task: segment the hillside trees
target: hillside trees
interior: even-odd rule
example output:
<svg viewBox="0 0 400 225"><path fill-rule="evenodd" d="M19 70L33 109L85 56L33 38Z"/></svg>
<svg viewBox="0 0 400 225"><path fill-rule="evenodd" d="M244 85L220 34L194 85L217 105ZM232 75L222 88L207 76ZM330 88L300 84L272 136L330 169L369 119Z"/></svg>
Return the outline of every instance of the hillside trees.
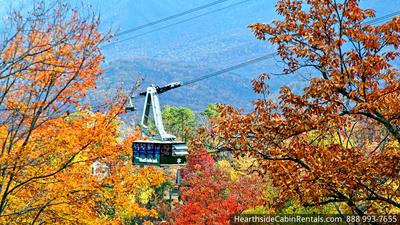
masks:
<svg viewBox="0 0 400 225"><path fill-rule="evenodd" d="M283 18L269 24L257 23L249 26L259 40L267 40L277 46L277 53L285 64L284 73L303 72L307 71L312 75L302 93L296 94L287 87L282 87L278 103L268 98L268 74L263 74L253 82L253 89L263 97L254 102L255 109L252 113L243 114L229 106L223 107L220 119L214 129L216 135L237 155L246 154L256 158L275 186L280 187L280 204L290 199L298 201L305 206L323 205L332 203L345 204L355 213L362 215L375 212L386 213L398 211L400 207L399 168L400 152L399 148L400 136L399 122L400 108L400 85L398 68L392 65L399 59L400 29L400 18L396 17L381 25L371 25L365 22L369 18L374 17L374 10L360 8L358 0L307 0L281 0L276 3L277 12Z"/></svg>
<svg viewBox="0 0 400 225"><path fill-rule="evenodd" d="M176 206L170 215L175 224L229 224L230 217L240 213L249 208L262 204L263 200L263 182L259 177L251 175L245 176L241 176L236 173L230 168L224 164L217 164L214 160L201 144L197 143L195 148L191 150L187 166L182 171L182 184L181 191L183 203Z"/></svg>
<svg viewBox="0 0 400 225"><path fill-rule="evenodd" d="M105 189L118 188L118 183L127 184L136 183L135 187L129 187L131 193L136 193L140 185L146 188L157 186L162 180L162 174L151 170L139 172L136 176L131 176L133 168L125 166L124 162L115 161L113 170L125 170L123 180L109 177L114 184L104 187L106 181L100 182L98 177L91 175L91 164L99 159L111 165L112 158L120 160L123 144L118 140L119 126L117 117L123 107L122 95L101 106L91 107L82 100L90 89L94 88L101 74L100 63L104 60L98 45L106 40L109 36L98 31L99 20L91 11L77 10L59 1L53 1L50 5L40 2L35 3L32 10L25 15L15 11L8 19L0 48L0 206L0 223L60 223L65 224L98 223L100 219L97 205ZM128 214L132 216L151 213L141 209L138 204ZM153 180L146 181L149 173Z"/></svg>
<svg viewBox="0 0 400 225"><path fill-rule="evenodd" d="M158 212L162 211L159 206L150 205L151 202L159 202L163 200L163 196L157 196L156 191L161 185L165 184L166 179L162 170L149 166L142 168L137 167L132 165L132 150L131 146L133 141L139 139L141 135L139 131L135 131L123 140L118 141L120 137L112 139L113 148L105 149L109 153L98 161L103 163L103 167L106 171L106 176L102 176L101 172L95 176L96 180L97 188L94 193L93 198L90 202L94 203L94 207L90 209L95 211L96 218L86 222L97 224L101 223L130 224L142 223L147 220L156 219L160 216Z"/></svg>
<svg viewBox="0 0 400 225"><path fill-rule="evenodd" d="M105 40L105 36L97 32L98 20L91 14L84 18L77 12L60 3L52 8L48 8L44 3L37 3L28 19L16 12L9 17L10 26L0 51L1 67L0 85L1 85L0 111L1 125L1 153L0 218L7 216L15 216L19 218L27 215L35 222L47 208L60 205L68 201L77 202L85 197L86 190L64 189L56 194L52 188L58 188L59 181L63 183L70 177L60 174L73 164L79 164L79 155L88 153L97 145L102 145L104 139L111 137L100 130L110 127L110 120L100 115L78 118L69 121L67 111L76 109L79 105L79 99L85 95L88 89L94 87L96 79L100 73L99 63L103 60L98 44ZM61 200L57 197L69 195L75 193L72 197Z"/></svg>
<svg viewBox="0 0 400 225"><path fill-rule="evenodd" d="M217 118L219 113L219 111L218 104L209 104L204 110L204 111L200 113L201 115L205 117L206 120L212 120Z"/></svg>
<svg viewBox="0 0 400 225"><path fill-rule="evenodd" d="M186 141L188 137L187 138L186 132L193 132L197 124L197 120L196 116L193 111L189 108L182 107L168 106L168 105L163 107L162 113L162 117L165 125L166 130L167 130L178 137L182 140Z"/></svg>

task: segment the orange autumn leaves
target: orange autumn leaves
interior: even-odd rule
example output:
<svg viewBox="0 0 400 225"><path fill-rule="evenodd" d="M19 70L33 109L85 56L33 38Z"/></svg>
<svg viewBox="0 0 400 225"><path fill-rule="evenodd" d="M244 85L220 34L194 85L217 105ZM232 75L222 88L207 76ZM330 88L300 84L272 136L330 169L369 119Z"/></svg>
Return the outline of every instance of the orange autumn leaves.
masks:
<svg viewBox="0 0 400 225"><path fill-rule="evenodd" d="M81 118L58 118L47 121L41 126L33 131L29 142L24 147L22 142L15 142L9 154L2 156L8 159L1 162L2 169L10 172L2 176L2 182L8 185L2 189L2 196L7 199L2 214L12 214L1 218L7 221L12 220L16 222L31 221L38 215L37 221L50 221L53 216L55 221L57 216L71 213L65 208L81 207L85 208L96 189L96 180L91 174L91 163L95 157L100 157L104 154L100 151L112 147L108 143L116 132L109 129L109 134L101 130L104 117L97 115L88 116L82 113ZM100 125L89 125L95 121ZM43 209L42 213L38 214L39 209ZM90 210L85 209L88 215ZM96 136L100 139L91 138Z"/></svg>
<svg viewBox="0 0 400 225"><path fill-rule="evenodd" d="M76 15L73 15L68 21L60 21L56 24L42 25L32 25L31 30L25 35L20 32L8 43L9 46L4 51L2 55L3 71L3 78L12 83L12 88L7 83L5 86L8 96L2 103L10 109L24 110L25 113L30 113L29 109L41 106L45 109L51 105L53 111L66 104L73 103L77 104L79 99L83 97L89 88L94 88L96 79L101 72L99 63L103 61L103 57L100 53L98 43L104 41L105 37L96 30L97 24L89 25Z"/></svg>
<svg viewBox="0 0 400 225"><path fill-rule="evenodd" d="M72 114L64 118L58 118L47 122L33 133L30 142L23 148L17 148L19 143L15 144L14 153L2 159L2 168L13 168L11 176L18 178L3 195L7 194L7 203L3 213L12 215L0 217L6 221L14 220L16 224L26 221L34 221L35 216L39 215L36 221L65 224L115 223L120 224L125 218L148 216L156 217L157 211L150 209L146 209L137 199L141 192L159 186L164 182L163 173L152 168L138 169L131 165L126 142L118 141L119 124L116 120L110 124L109 115L102 113L81 112ZM92 163L98 160L105 164L109 170L108 176L104 178L92 175ZM109 203L115 211L115 216L104 215L101 207ZM2 182L6 183L10 177L3 176ZM17 164L15 170L13 164ZM44 210L38 214L40 209Z"/></svg>
<svg viewBox="0 0 400 225"><path fill-rule="evenodd" d="M311 74L302 93L294 93L289 87L282 87L278 101L268 99L268 75L262 75L252 84L257 93L264 94L262 98L254 102L255 111L245 115L229 106L223 107L221 117L214 127L214 134L227 143L226 147L232 149L237 155L248 154L259 159L260 164L272 181L274 185L281 188L280 199L282 204L289 199L300 201L304 206L329 204L334 202L348 205L352 211L361 215L376 212L386 213L399 211L400 205L399 179L400 141L399 119L400 111L399 99L400 93L399 72L395 64L399 57L398 45L400 44L400 18L396 17L381 25L369 25L366 20L374 16L373 10L361 9L357 0L335 1L328 0L320 1L280 0L276 5L278 14L283 18L268 24L257 23L249 26L259 40L267 40L277 46L277 53L285 64L284 73L289 74L293 72Z"/></svg>
<svg viewBox="0 0 400 225"><path fill-rule="evenodd" d="M55 210L63 205L78 204L92 194L92 187L88 184L90 180L90 162L95 154L98 158L104 154L98 149L109 148L114 132L110 127L110 120L107 115L93 114L79 107L78 100L84 96L89 88L93 88L95 79L100 75L99 63L103 60L98 44L107 38L97 31L98 19L89 15L81 15L65 5L47 9L44 3L34 4L33 13L23 18L18 12L10 15L9 22L11 27L9 36L3 41L4 45L0 52L1 66L0 86L1 94L0 104L1 156L0 168L1 172L0 199L0 220L5 221L14 221L18 223L45 221L65 216L65 212ZM82 183L78 183L79 178L89 175ZM70 115L69 110L75 112ZM81 187L77 184L86 184ZM66 175L67 170L70 174Z"/></svg>
<svg viewBox="0 0 400 225"><path fill-rule="evenodd" d="M35 4L32 13L23 16L16 12L10 16L10 34L3 42L4 48L0 49L0 181L0 223L27 223L74 224L122 223L126 219L135 216L155 215L154 210L148 209L131 197L139 194L143 191L159 186L164 180L162 173L152 168L140 169L134 168L127 156L130 149L121 136L118 115L122 110L123 96L119 96L100 107L94 107L93 111L83 100L89 89L94 88L97 80L101 75L100 63L104 60L99 45L110 36L98 31L99 19L89 11L73 9L66 4L47 5L41 2ZM108 176L104 178L92 175L93 162L100 162ZM115 214L104 213L103 207L112 209ZM123 211L129 207L128 213Z"/></svg>

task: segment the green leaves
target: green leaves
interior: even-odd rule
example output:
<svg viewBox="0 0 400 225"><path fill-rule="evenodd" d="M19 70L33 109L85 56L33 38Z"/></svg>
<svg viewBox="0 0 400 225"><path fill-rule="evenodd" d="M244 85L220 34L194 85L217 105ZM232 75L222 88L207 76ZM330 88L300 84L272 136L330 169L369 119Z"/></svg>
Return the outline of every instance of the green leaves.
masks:
<svg viewBox="0 0 400 225"><path fill-rule="evenodd" d="M190 108L170 106L164 106L162 112L162 116L165 128L166 128L167 132L170 132L175 135L180 139L186 141L188 135L194 130L196 126L198 121L194 113Z"/></svg>

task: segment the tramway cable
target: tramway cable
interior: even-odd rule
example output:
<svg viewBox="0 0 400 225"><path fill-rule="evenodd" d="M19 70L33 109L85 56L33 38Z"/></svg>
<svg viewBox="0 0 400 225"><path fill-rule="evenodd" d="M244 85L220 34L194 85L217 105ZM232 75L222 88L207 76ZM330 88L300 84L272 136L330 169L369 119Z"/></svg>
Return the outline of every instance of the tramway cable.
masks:
<svg viewBox="0 0 400 225"><path fill-rule="evenodd" d="M201 6L190 9L186 11L181 12L173 15L168 16L164 18L153 21L146 24L135 27L121 32L116 34L115 37L123 35L140 30L147 27L153 26L160 23L177 18L195 12L220 4L231 0L218 0Z"/></svg>
<svg viewBox="0 0 400 225"><path fill-rule="evenodd" d="M219 12L232 7L251 1L252 0L245 0L239 2L228 5L224 7L220 8L207 12L188 18L174 23L163 26L159 28L153 29L149 31L130 37L120 40L115 41L111 43L107 44L101 47L105 48L109 47L113 45L119 44L119 43L135 39L142 36L162 30L187 22L194 20L198 18L206 16L214 13Z"/></svg>

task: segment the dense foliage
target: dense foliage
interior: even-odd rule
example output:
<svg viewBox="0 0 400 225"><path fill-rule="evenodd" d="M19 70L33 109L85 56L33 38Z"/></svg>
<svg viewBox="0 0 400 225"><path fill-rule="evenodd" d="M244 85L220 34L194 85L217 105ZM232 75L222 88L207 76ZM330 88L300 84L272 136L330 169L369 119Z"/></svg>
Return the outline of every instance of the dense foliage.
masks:
<svg viewBox="0 0 400 225"><path fill-rule="evenodd" d="M295 199L305 206L329 204L334 202L347 204L352 211L360 215L379 212L384 213L398 212L400 207L399 170L400 153L399 149L400 135L399 123L400 107L400 75L398 69L393 64L400 55L398 49L400 42L400 17L396 17L381 25L371 25L364 22L375 15L373 10L360 8L358 0L333 1L329 0L280 0L276 5L278 14L283 18L268 24L257 23L250 26L257 38L261 40L267 40L277 46L279 56L286 65L284 73L307 72L312 75L302 93L296 94L287 87L282 87L278 102L268 99L268 74L263 74L253 84L253 89L263 97L254 103L255 111L249 114L244 114L227 106L222 111L222 117L215 128L218 136L227 142L226 147L232 149L235 154L248 154L259 159L260 165L269 176L276 187L280 187L280 200L281 205L289 199Z"/></svg>
<svg viewBox="0 0 400 225"><path fill-rule="evenodd" d="M186 167L182 172L183 183L181 188L183 204L178 205L171 214L175 224L229 224L230 217L241 213L246 209L262 204L263 196L263 182L258 176L234 176L233 169L229 167L224 167L220 164L217 164L204 148L198 146L196 150L192 150L191 154L188 158L188 163Z"/></svg>
<svg viewBox="0 0 400 225"><path fill-rule="evenodd" d="M197 124L197 120L196 116L190 108L180 107L171 106L165 105L162 110L162 117L164 124L166 130L178 137L179 140L187 141L188 135L190 136Z"/></svg>
<svg viewBox="0 0 400 225"><path fill-rule="evenodd" d="M121 138L118 117L123 108L123 96L117 96L102 106L90 107L82 101L89 89L94 88L102 72L99 64L104 60L98 45L108 39L108 34L102 34L98 31L99 20L92 12L80 12L58 1L48 6L43 2L37 2L28 16L22 16L18 11L9 16L9 34L2 42L0 50L0 184L0 223L31 224L97 224L107 222L121 222L134 216L157 216L156 212L137 201L135 196L159 186L164 180L163 173L151 168L137 169L130 165L129 159L131 138L125 143Z"/></svg>

